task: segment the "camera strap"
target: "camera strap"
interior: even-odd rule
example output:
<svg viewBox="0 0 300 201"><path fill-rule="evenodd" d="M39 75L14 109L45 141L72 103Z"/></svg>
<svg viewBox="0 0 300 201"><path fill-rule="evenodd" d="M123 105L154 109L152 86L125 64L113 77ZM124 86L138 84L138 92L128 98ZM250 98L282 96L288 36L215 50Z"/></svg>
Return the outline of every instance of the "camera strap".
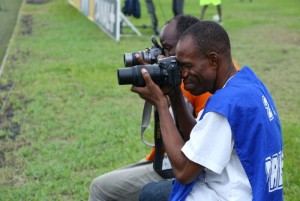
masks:
<svg viewBox="0 0 300 201"><path fill-rule="evenodd" d="M163 166L163 162L165 154L163 143L160 126L159 115L156 109L155 108L154 115L154 123L155 128L154 132L155 148L154 158L153 165L154 170L163 178L166 179L174 178L175 177L171 168L166 168L166 170Z"/></svg>
<svg viewBox="0 0 300 201"><path fill-rule="evenodd" d="M148 142L144 139L144 133L148 126L151 118L152 108L152 104L147 101L145 101L144 106L142 117L141 132L141 139L144 144L148 146L152 146L150 147L156 146L152 143Z"/></svg>
<svg viewBox="0 0 300 201"><path fill-rule="evenodd" d="M155 144L147 142L144 138L144 132L147 128L149 124L151 118L152 108L152 104L146 101L145 100L142 118L141 131L141 136L142 142L146 145L151 146L155 146L154 159L153 163L153 167L157 174L161 176L162 178L166 179L173 178L175 177L173 173L171 168L167 169L164 169L163 165L163 161L165 156L165 152L163 146L163 140L161 134L160 124L159 119L159 115L156 109L154 111L154 138Z"/></svg>

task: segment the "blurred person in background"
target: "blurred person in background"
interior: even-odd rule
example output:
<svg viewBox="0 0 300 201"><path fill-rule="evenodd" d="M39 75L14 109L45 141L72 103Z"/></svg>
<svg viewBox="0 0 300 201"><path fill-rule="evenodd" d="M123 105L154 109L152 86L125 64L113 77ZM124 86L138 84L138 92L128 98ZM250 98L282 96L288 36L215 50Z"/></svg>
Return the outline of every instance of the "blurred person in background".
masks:
<svg viewBox="0 0 300 201"><path fill-rule="evenodd" d="M213 20L219 22L217 23L222 24L222 15L221 0L200 0L200 3L199 3L202 8L200 14L200 21L204 20L204 16L207 9L210 4L214 5L215 7L216 5L217 13L219 15L215 15Z"/></svg>
<svg viewBox="0 0 300 201"><path fill-rule="evenodd" d="M175 16L179 15L184 14L183 9L184 11L184 0L173 0L172 6L174 15Z"/></svg>

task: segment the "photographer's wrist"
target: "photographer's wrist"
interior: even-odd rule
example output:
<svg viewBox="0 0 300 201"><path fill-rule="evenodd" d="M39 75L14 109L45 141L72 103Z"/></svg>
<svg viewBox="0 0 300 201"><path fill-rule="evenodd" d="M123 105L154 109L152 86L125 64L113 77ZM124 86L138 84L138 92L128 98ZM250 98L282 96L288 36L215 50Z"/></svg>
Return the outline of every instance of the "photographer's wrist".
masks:
<svg viewBox="0 0 300 201"><path fill-rule="evenodd" d="M168 91L163 94L166 96L168 96L173 94L173 88Z"/></svg>
<svg viewBox="0 0 300 201"><path fill-rule="evenodd" d="M171 105L171 101L170 103L169 96L167 95L165 95L165 98L167 102L169 108Z"/></svg>
<svg viewBox="0 0 300 201"><path fill-rule="evenodd" d="M181 91L180 87L173 87L169 90L171 91L167 91L169 92L164 95L169 95L167 96L172 97L176 95L174 94L179 94L179 91Z"/></svg>

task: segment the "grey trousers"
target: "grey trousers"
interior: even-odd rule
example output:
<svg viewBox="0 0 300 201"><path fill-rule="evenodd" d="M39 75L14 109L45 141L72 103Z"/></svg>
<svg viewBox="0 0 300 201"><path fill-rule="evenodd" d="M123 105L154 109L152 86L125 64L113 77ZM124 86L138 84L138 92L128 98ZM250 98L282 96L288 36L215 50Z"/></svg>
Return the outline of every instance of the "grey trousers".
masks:
<svg viewBox="0 0 300 201"><path fill-rule="evenodd" d="M135 164L129 165L124 167L102 175L94 179L90 187L89 201L139 201L139 194L142 187L146 184L150 182L165 180L155 172L153 168L153 163L148 161L144 161Z"/></svg>

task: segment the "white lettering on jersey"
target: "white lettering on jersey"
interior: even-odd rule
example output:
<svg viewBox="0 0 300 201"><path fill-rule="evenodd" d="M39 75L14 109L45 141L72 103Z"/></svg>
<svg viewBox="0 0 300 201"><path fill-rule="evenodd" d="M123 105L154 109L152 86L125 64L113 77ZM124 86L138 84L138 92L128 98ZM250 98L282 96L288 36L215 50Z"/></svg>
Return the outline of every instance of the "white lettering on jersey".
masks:
<svg viewBox="0 0 300 201"><path fill-rule="evenodd" d="M265 160L265 169L267 177L268 186L269 188L269 192L274 192L272 191L278 190L283 188L283 162L284 158L283 156L283 152L279 151L281 152L277 153L270 157L267 157Z"/></svg>
<svg viewBox="0 0 300 201"><path fill-rule="evenodd" d="M264 105L267 112L268 117L270 121L272 121L274 117L274 115L272 111L272 109L269 104L265 96L263 94L262 99L262 101Z"/></svg>

